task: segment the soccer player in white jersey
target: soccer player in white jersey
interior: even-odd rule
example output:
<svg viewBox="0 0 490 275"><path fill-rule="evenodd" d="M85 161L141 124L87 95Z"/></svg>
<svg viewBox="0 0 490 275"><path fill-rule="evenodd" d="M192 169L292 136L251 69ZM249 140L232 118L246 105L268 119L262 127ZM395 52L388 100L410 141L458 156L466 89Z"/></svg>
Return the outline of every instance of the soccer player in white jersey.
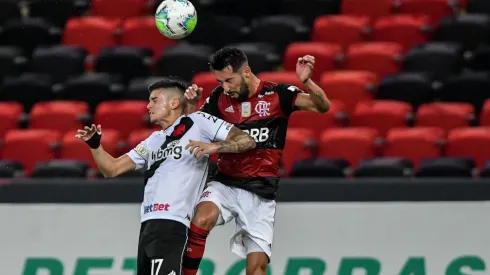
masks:
<svg viewBox="0 0 490 275"><path fill-rule="evenodd" d="M182 260L188 237L188 230L195 206L204 187L207 176L209 155L217 152L226 153L235 153L244 152L255 148L255 141L243 131L228 123L211 115L201 112L185 115L185 99L184 95L187 85L173 79L165 79L149 86L149 98L148 109L151 122L161 126L163 130L155 132L128 153L118 158L109 155L101 146L102 130L100 125L93 125L78 131L77 137L83 140L90 146L93 157L101 173L106 177L115 177L129 171L146 167L145 176L144 198L141 207L141 226L139 240L137 266L137 275L182 275Z"/></svg>

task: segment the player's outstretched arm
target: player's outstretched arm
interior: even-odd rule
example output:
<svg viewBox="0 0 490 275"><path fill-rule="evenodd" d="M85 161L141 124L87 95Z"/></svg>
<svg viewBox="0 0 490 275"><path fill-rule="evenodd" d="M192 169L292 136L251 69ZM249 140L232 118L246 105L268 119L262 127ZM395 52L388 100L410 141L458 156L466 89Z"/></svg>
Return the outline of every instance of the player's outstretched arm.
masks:
<svg viewBox="0 0 490 275"><path fill-rule="evenodd" d="M88 144L91 149L91 153L101 173L106 177L115 177L136 168L136 165L133 161L128 155L124 155L118 158L115 158L105 151L100 143L102 136L102 130L100 125L96 126L93 123L91 127L85 126L83 130L78 130L76 137L83 140Z"/></svg>
<svg viewBox="0 0 490 275"><path fill-rule="evenodd" d="M315 63L315 57L307 55L298 59L296 66L296 72L300 80L304 85L305 88L308 93L304 93L298 94L294 103L296 107L302 110L308 110L323 113L327 112L330 108L330 102L322 88L318 86L315 82L310 79L310 77L313 71Z"/></svg>

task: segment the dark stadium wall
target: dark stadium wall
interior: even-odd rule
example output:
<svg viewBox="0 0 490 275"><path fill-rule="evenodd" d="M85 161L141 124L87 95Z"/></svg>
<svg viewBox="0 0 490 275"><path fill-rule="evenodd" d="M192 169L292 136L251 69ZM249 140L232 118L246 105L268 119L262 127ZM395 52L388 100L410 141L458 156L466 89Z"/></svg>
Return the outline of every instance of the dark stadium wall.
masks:
<svg viewBox="0 0 490 275"><path fill-rule="evenodd" d="M280 185L278 202L339 202L414 201L490 201L490 180L442 178L432 179L404 179L374 178L370 179L346 180L342 179L283 179ZM0 203L141 203L143 190L143 182L132 179L118 179L89 181L81 180L56 179L36 180L23 179L25 180L13 180L8 183L0 185Z"/></svg>

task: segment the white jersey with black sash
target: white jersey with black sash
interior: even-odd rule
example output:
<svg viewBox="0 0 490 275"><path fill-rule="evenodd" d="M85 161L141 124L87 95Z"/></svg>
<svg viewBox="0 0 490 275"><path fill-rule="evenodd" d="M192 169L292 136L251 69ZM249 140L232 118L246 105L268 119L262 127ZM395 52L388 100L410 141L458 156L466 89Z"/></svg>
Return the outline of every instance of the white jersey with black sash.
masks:
<svg viewBox="0 0 490 275"><path fill-rule="evenodd" d="M206 142L221 141L225 140L230 130L232 125L218 118L203 112L196 112L186 116L181 116L169 127L165 130L155 132L126 154L136 163L136 169L140 169L146 166L145 177L144 197L141 207L141 222L153 219L168 219L177 221L189 226L195 206L203 190L206 181L208 170L208 154L197 159L185 148L190 140Z"/></svg>

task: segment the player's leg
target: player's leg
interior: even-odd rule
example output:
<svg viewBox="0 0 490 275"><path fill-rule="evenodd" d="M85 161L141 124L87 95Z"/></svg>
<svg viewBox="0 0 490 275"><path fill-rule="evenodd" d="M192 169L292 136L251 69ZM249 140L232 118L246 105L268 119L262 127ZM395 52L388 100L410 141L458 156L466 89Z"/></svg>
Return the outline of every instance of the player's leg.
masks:
<svg viewBox="0 0 490 275"><path fill-rule="evenodd" d="M150 260L147 256L145 250L145 241L143 232L147 222L143 222L141 226L138 245L137 258L137 275L151 275L150 272Z"/></svg>
<svg viewBox="0 0 490 275"><path fill-rule="evenodd" d="M239 196L239 208L237 211L237 230L232 242L232 251L240 256L246 257L247 261L246 270L246 275L266 275L267 266L270 261L273 238L273 231L276 207L275 201L271 200L267 200L245 190L241 190Z"/></svg>
<svg viewBox="0 0 490 275"><path fill-rule="evenodd" d="M152 228L147 232L148 239L145 251L150 263L148 275L182 275L183 271L182 264L186 246L188 239L188 228L182 223L171 220L152 220Z"/></svg>
<svg viewBox="0 0 490 275"><path fill-rule="evenodd" d="M216 225L221 225L230 221L234 218L234 214L230 209L228 199L234 197L232 189L218 182L210 182L204 191L196 208L196 212L192 220L189 235L189 239L183 265L185 275L196 275L201 261L204 254L207 237L212 228Z"/></svg>
<svg viewBox="0 0 490 275"><path fill-rule="evenodd" d="M244 239L244 244L247 250L246 265L246 275L266 275L267 267L269 261L269 257L260 247L257 243L247 236Z"/></svg>

